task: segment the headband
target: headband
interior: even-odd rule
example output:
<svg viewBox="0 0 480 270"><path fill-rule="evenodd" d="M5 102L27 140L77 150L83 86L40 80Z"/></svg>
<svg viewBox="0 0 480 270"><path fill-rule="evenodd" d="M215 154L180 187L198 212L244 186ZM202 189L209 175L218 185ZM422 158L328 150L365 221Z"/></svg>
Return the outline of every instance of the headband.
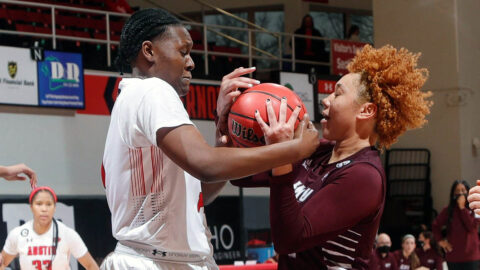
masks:
<svg viewBox="0 0 480 270"><path fill-rule="evenodd" d="M47 186L40 186L42 187L38 187L31 191L33 192L30 193L29 200L30 205L32 202L32 200L36 193L43 190L49 191L52 195L56 204L57 200L57 198L56 194L53 190L53 189Z"/></svg>
<svg viewBox="0 0 480 270"><path fill-rule="evenodd" d="M411 238L415 239L415 237L411 234L407 234L402 238L402 242L409 238Z"/></svg>

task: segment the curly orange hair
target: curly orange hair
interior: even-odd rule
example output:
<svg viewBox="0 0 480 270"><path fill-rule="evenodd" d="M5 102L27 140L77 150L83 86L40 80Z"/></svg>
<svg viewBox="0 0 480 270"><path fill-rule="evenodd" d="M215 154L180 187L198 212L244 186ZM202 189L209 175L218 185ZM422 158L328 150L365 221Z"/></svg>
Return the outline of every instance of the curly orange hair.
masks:
<svg viewBox="0 0 480 270"><path fill-rule="evenodd" d="M399 51L390 45L387 45L379 49L374 49L370 45L366 45L362 50L358 52L347 68L352 73L358 73L362 74L361 83L364 87L360 91L359 96L366 101L370 101L377 105L376 133L378 134L378 144L380 149L388 148L397 141L397 138L407 130L421 127L426 121L425 116L430 113L430 108L434 103L426 99L433 94L430 92L424 92L420 91L428 76L428 70L424 68L417 68L417 63L420 53L413 54L403 47Z"/></svg>

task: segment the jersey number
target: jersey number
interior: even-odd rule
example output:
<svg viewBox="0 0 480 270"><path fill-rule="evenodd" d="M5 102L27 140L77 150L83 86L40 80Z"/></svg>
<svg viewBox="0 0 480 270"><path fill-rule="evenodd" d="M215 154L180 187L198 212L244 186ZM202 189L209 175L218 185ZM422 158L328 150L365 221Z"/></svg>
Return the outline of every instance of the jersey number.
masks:
<svg viewBox="0 0 480 270"><path fill-rule="evenodd" d="M44 260L42 261L38 260L34 260L33 262L32 260L32 265L38 270L43 270L42 265L47 265L47 270L51 270L51 260Z"/></svg>

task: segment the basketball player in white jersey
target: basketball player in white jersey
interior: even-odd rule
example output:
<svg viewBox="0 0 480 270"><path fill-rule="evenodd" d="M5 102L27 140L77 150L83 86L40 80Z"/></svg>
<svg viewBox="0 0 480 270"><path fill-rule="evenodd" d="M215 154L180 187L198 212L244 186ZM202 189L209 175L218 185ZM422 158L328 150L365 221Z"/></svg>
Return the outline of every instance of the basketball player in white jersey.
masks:
<svg viewBox="0 0 480 270"><path fill-rule="evenodd" d="M1 270L5 269L16 256L19 256L21 270L69 270L70 255L73 255L84 268L88 270L93 270L100 269L88 251L84 243L76 231L68 227L61 222L54 219L53 217L57 200L55 192L50 187L38 187L31 192L29 201L33 215L33 219L20 226L15 228L9 233L2 251L3 261L0 265Z"/></svg>
<svg viewBox="0 0 480 270"><path fill-rule="evenodd" d="M103 262L101 269L218 269L214 261L203 206L217 195L226 180L238 178L268 170L273 167L309 156L318 145L318 132L306 121L302 122L294 140L290 142L248 149L238 149L209 146L189 118L179 97L187 94L194 64L190 54L193 43L188 32L175 17L160 9L144 9L133 14L123 27L117 63L121 69L132 67L133 78L123 78L119 86L120 92L113 109L104 152L102 172L108 202L112 215L112 232L118 243L114 251ZM247 88L259 82L242 76L255 70L240 68L223 78L220 95L234 96L239 94L237 88Z"/></svg>

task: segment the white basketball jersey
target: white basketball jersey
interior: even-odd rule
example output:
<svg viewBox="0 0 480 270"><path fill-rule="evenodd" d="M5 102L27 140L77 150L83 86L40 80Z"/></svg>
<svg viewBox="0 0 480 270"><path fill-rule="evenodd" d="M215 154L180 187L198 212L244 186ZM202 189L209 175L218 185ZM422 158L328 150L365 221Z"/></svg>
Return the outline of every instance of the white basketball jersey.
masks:
<svg viewBox="0 0 480 270"><path fill-rule="evenodd" d="M10 232L5 243L3 250L7 253L13 255L19 255L20 264L21 270L47 270L52 258L52 254L56 252L51 270L61 270L70 269L69 263L70 259L71 254L77 259L85 255L88 250L84 243L76 231L68 227L61 222L57 220L58 228L58 239L57 248L55 249L53 243L53 221L50 228L46 233L39 235L33 230L33 221L31 220L21 226L17 227Z"/></svg>
<svg viewBox="0 0 480 270"><path fill-rule="evenodd" d="M119 87L120 92L113 109L103 157L104 179L108 203L112 214L112 235L123 244L137 247L152 248L152 252L167 260L182 261L200 261L212 256L213 252L207 235L208 231L204 214L201 182L187 173L172 161L156 144L156 133L159 128L193 125L176 91L166 82L157 78L140 79L135 77L121 80Z"/></svg>

